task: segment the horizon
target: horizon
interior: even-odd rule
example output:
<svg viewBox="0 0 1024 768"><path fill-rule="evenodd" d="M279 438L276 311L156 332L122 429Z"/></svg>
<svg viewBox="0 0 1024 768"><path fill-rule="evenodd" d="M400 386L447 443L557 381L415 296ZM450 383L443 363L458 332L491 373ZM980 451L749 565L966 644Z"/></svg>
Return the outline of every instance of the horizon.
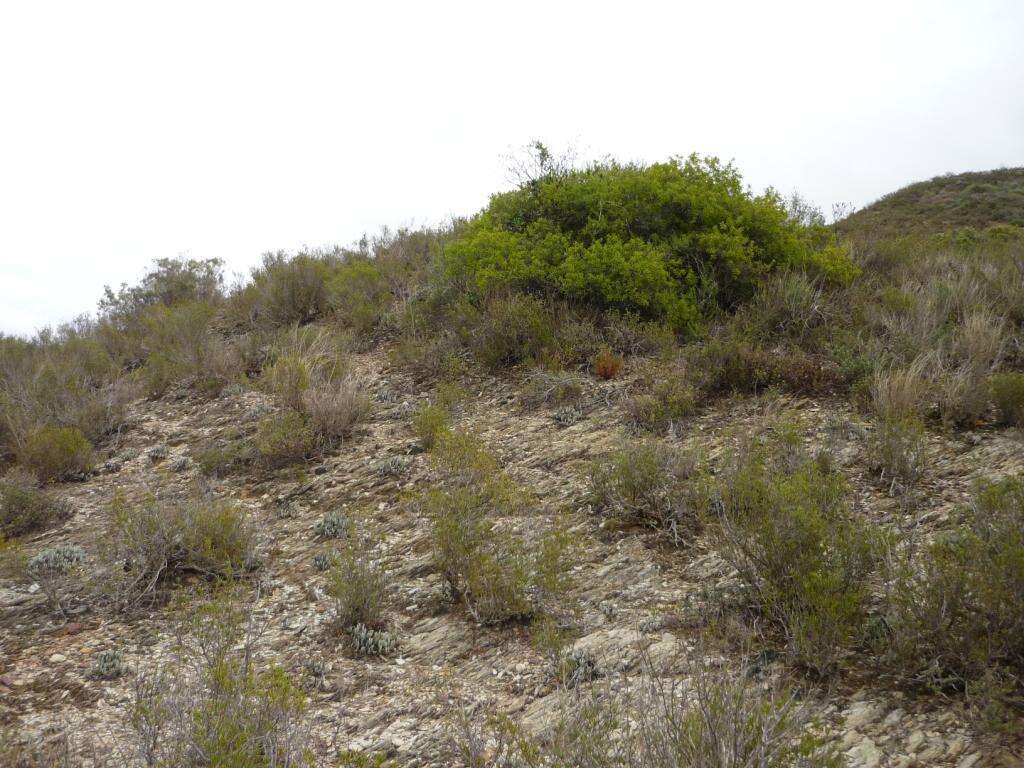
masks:
<svg viewBox="0 0 1024 768"><path fill-rule="evenodd" d="M224 259L226 274L245 274L265 252L348 244L387 227L431 225L479 211L492 193L509 187L505 156L536 138L557 150L574 145L585 158L605 156L650 163L693 152L732 160L755 193L771 185L784 195L799 193L827 214L837 202L862 208L896 189L941 175L1024 165L1024 53L1014 40L1024 25L1024 6L995 0L966 8L956 3L866 4L853 11L794 1L773 11L748 4L666 11L642 2L624 19L602 6L523 6L512 16L462 3L349 10L311 2L283 12L230 4L211 9L194 2L175 7L173 14L114 2L86 8L59 2L0 12L0 62L23 75L0 90L0 101L14 118L0 126L0 201L7 221L0 231L0 332L24 335L94 312L104 285L132 284L159 258ZM524 41L543 48L544 56L523 56Z"/></svg>

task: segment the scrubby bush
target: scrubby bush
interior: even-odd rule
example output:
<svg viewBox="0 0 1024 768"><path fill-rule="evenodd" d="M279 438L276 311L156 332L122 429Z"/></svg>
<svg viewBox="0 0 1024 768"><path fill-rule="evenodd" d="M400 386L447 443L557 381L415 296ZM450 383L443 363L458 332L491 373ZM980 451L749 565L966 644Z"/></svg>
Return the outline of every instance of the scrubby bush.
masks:
<svg viewBox="0 0 1024 768"><path fill-rule="evenodd" d="M250 312L256 323L276 327L307 323L323 315L329 309L329 296L327 286L331 266L329 260L318 254L300 253L289 259L284 252L264 254L262 266L253 270L251 283L243 292L239 302L248 299L251 303Z"/></svg>
<svg viewBox="0 0 1024 768"><path fill-rule="evenodd" d="M16 467L6 473L0 480L0 536L19 536L45 526L68 515L70 511L69 506L66 502L55 498L39 488L37 478L31 473Z"/></svg>
<svg viewBox="0 0 1024 768"><path fill-rule="evenodd" d="M144 765L160 768L203 765L236 768L295 768L312 765L308 728L304 723L307 700L281 667L260 668L257 662L262 626L253 618L252 609L242 605L230 595L218 595L189 607L181 620L172 657L140 671L133 688L129 720L134 738L135 758Z"/></svg>
<svg viewBox="0 0 1024 768"><path fill-rule="evenodd" d="M264 373L263 378L264 385L268 391L276 395L286 407L299 411L303 406L303 397L310 384L310 374L305 360L297 354L281 355Z"/></svg>
<svg viewBox="0 0 1024 768"><path fill-rule="evenodd" d="M876 427L868 443L870 465L879 472L880 478L894 486L897 482L905 488L910 488L918 481L924 470L927 447L924 426L919 419L913 417L893 418L884 418Z"/></svg>
<svg viewBox="0 0 1024 768"><path fill-rule="evenodd" d="M74 427L63 427L48 425L37 428L28 435L18 451L18 461L42 482L62 480L74 475L85 473L92 469L94 461L92 446L80 430Z"/></svg>
<svg viewBox="0 0 1024 768"><path fill-rule="evenodd" d="M592 362L594 374L599 378L605 380L609 380L617 377L621 370L624 362L622 357L608 348L602 348L594 357Z"/></svg>
<svg viewBox="0 0 1024 768"><path fill-rule="evenodd" d="M798 694L776 686L768 688L754 682L749 672L713 668L701 662L692 665L683 681L664 681L645 673L627 693L601 689L567 696L539 735L528 731L506 716L496 715L483 719L462 716L454 738L456 751L466 766L573 766L577 768L676 768L681 765L712 768L838 768L844 763L836 751L816 735L811 708L799 702Z"/></svg>
<svg viewBox="0 0 1024 768"><path fill-rule="evenodd" d="M553 342L555 321L541 300L527 295L511 294L493 297L487 304L474 323L466 329L467 344L474 358L489 369L495 370L538 359Z"/></svg>
<svg viewBox="0 0 1024 768"><path fill-rule="evenodd" d="M693 458L668 447L652 442L643 442L625 446L594 463L591 469L589 499L595 510L613 519L629 524L643 524L667 529L677 543L690 536L698 526L700 514L699 501L691 486L696 470Z"/></svg>
<svg viewBox="0 0 1024 768"><path fill-rule="evenodd" d="M149 308L156 305L171 306L185 302L215 302L222 296L223 278L222 272L223 262L218 259L199 260L165 259L155 260L152 268L135 287L123 284L117 292L107 286L99 303L101 315L124 323Z"/></svg>
<svg viewBox="0 0 1024 768"><path fill-rule="evenodd" d="M178 502L165 502L151 496L133 503L120 493L112 501L106 532L101 541L101 559L108 569L103 586L116 609L126 610L156 599L159 586L183 574L191 573L216 580L237 578L255 566L255 530L245 512L233 502L201 496Z"/></svg>
<svg viewBox="0 0 1024 768"><path fill-rule="evenodd" d="M652 385L650 391L631 396L624 403L624 408L631 424L637 428L659 434L669 433L679 424L694 413L698 405L700 393L694 385L684 379L681 374L671 374L666 378L661 380Z"/></svg>
<svg viewBox="0 0 1024 768"><path fill-rule="evenodd" d="M499 623L511 620L531 618L557 598L566 588L567 570L565 561L568 541L564 533L556 530L546 532L530 540L494 523L489 515L502 510L504 498L487 486L466 485L461 487L428 492L418 499L419 510L432 521L432 546L434 562L452 595L458 597L477 621L484 623Z"/></svg>
<svg viewBox="0 0 1024 768"><path fill-rule="evenodd" d="M63 613L66 600L79 586L86 557L85 551L80 546L71 544L60 544L41 551L26 561L26 574L32 579L37 582L51 607L59 612Z"/></svg>
<svg viewBox="0 0 1024 768"><path fill-rule="evenodd" d="M890 657L898 671L923 683L948 688L960 688L990 670L1002 667L1019 680L1024 676L1024 475L978 485L959 525L939 535L919 552L911 551L898 561L889 596L891 639Z"/></svg>
<svg viewBox="0 0 1024 768"><path fill-rule="evenodd" d="M533 407L544 405L556 405L561 406L578 402L582 397L586 389L586 378L576 373L565 371L549 371L542 368L536 368L527 375L524 390L521 398L524 404Z"/></svg>
<svg viewBox="0 0 1024 768"><path fill-rule="evenodd" d="M1024 373L1014 372L1004 372L992 376L991 381L992 398L996 406L1002 424L1024 427Z"/></svg>
<svg viewBox="0 0 1024 768"><path fill-rule="evenodd" d="M302 462L311 456L315 447L315 436L303 416L295 411L286 411L266 418L259 423L253 442L259 461L267 468L279 468Z"/></svg>
<svg viewBox="0 0 1024 768"><path fill-rule="evenodd" d="M861 642L872 582L881 556L881 539L867 524L856 518L848 507L846 482L824 456L808 457L794 428L779 424L774 434L760 436L736 453L714 484L713 507L717 524L710 529L722 556L738 571L741 578L752 589L759 609L782 630L795 661L820 674L832 670L844 651Z"/></svg>
<svg viewBox="0 0 1024 768"><path fill-rule="evenodd" d="M90 671L90 677L102 680L112 680L121 677L126 671L123 655L119 650L113 649L101 651L94 656L92 667Z"/></svg>
<svg viewBox="0 0 1024 768"><path fill-rule="evenodd" d="M383 626L387 584L386 575L380 563L369 559L364 549L360 551L351 543L339 552L327 578L326 594L334 600L334 625L339 632L349 630L357 625L380 630Z"/></svg>
<svg viewBox="0 0 1024 768"><path fill-rule="evenodd" d="M314 525L314 533L318 538L329 539L340 539L345 537L348 533L351 526L351 522L348 517L341 510L330 510Z"/></svg>
<svg viewBox="0 0 1024 768"><path fill-rule="evenodd" d="M195 458L200 470L204 475L212 477L223 477L247 466L255 459L255 449L249 441L235 438L223 444L210 446L201 450L196 454Z"/></svg>

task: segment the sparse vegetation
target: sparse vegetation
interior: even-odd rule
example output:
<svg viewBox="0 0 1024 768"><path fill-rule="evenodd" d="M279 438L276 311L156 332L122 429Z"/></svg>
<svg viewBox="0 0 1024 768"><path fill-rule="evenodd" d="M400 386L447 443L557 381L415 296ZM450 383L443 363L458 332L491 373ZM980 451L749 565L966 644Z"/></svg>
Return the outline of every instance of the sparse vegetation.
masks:
<svg viewBox="0 0 1024 768"><path fill-rule="evenodd" d="M67 516L70 511L68 504L39 488L34 474L16 467L7 472L0 480L0 536L18 536L44 527Z"/></svg>
<svg viewBox="0 0 1024 768"><path fill-rule="evenodd" d="M38 479L43 482L61 480L76 474L88 472L93 467L94 459L92 447L81 431L74 427L47 426L40 427L29 434L18 452L20 463L35 474Z"/></svg>
<svg viewBox="0 0 1024 768"><path fill-rule="evenodd" d="M303 462L311 456L315 448L315 436L303 416L296 411L287 411L267 417L259 423L253 442L260 464L269 469L275 469Z"/></svg>
<svg viewBox="0 0 1024 768"><path fill-rule="evenodd" d="M1024 373L1016 372L1006 372L992 377L991 382L992 395L1002 424L1024 427Z"/></svg>

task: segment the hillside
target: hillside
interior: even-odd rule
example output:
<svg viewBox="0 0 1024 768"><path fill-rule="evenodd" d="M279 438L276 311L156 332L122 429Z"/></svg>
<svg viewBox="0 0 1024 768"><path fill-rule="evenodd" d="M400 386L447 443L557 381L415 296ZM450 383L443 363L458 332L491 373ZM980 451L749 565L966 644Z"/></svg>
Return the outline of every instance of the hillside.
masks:
<svg viewBox="0 0 1024 768"><path fill-rule="evenodd" d="M107 291L97 319L35 338L0 340L0 766L403 766L657 768L691 764L793 766L1018 766L1024 755L1024 245L995 232L963 240L847 245L826 226L796 220L774 196L751 197L734 168L693 157L648 167L550 168L451 229L390 232L359 248L267 257L246 284L226 291L216 262L160 261L140 284Z"/></svg>
<svg viewBox="0 0 1024 768"><path fill-rule="evenodd" d="M906 235L934 234L967 227L979 229L998 224L1024 226L1024 168L1006 168L996 170L945 175L906 186L855 212L840 223L840 229L844 234L858 238L886 239Z"/></svg>

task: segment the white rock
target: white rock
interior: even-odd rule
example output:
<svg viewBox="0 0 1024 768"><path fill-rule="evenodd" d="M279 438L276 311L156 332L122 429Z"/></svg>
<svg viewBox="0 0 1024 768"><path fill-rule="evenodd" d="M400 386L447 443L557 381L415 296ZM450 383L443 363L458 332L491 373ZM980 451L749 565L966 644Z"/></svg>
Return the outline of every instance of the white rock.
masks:
<svg viewBox="0 0 1024 768"><path fill-rule="evenodd" d="M877 768L880 764L882 755L878 748L872 739L865 737L858 745L849 750L846 754L850 761L851 768Z"/></svg>

